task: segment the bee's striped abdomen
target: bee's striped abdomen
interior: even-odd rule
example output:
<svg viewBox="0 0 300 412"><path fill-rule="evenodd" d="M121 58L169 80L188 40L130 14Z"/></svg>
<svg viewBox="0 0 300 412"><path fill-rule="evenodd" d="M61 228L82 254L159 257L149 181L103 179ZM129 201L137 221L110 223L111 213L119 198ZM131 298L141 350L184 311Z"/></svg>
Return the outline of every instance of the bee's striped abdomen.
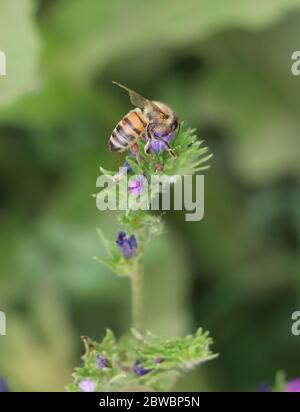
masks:
<svg viewBox="0 0 300 412"><path fill-rule="evenodd" d="M117 125L112 134L109 141L109 147L111 151L122 151L126 149L144 132L147 122L144 117L140 109L136 108L128 113Z"/></svg>

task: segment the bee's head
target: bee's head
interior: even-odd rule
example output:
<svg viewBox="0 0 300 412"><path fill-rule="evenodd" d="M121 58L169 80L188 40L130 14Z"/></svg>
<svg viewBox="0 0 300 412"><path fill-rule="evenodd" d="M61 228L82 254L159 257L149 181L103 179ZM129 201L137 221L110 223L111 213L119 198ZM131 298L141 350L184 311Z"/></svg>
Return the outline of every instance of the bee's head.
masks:
<svg viewBox="0 0 300 412"><path fill-rule="evenodd" d="M179 124L179 122L177 117L175 114L175 117L174 117L170 126L171 130L174 131L178 128Z"/></svg>
<svg viewBox="0 0 300 412"><path fill-rule="evenodd" d="M152 109L155 114L155 117L166 125L173 130L175 130L178 126L178 120L177 116L171 108L165 104L160 102L155 101L151 102L153 103Z"/></svg>

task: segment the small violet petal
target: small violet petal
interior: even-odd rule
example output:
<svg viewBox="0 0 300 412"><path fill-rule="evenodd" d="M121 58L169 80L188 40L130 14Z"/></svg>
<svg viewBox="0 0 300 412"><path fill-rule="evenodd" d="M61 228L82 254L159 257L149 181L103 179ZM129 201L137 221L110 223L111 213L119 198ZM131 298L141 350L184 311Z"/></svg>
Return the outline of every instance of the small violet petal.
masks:
<svg viewBox="0 0 300 412"><path fill-rule="evenodd" d="M149 373L150 371L151 373L151 370L143 368L140 363L140 361L136 361L133 367L133 369L134 373L138 375L139 376L143 376Z"/></svg>
<svg viewBox="0 0 300 412"><path fill-rule="evenodd" d="M97 361L97 365L100 369L104 369L104 368L108 367L108 363L106 358L102 355L100 355L99 357L98 355Z"/></svg>
<svg viewBox="0 0 300 412"><path fill-rule="evenodd" d="M125 232L119 232L116 242L122 254L125 259L129 259L133 258L136 254L137 250L137 243L136 239L134 235L131 235L128 239L126 236Z"/></svg>
<svg viewBox="0 0 300 412"><path fill-rule="evenodd" d="M0 392L9 392L6 380L4 378L0 378Z"/></svg>
<svg viewBox="0 0 300 412"><path fill-rule="evenodd" d="M129 191L132 195L137 196L143 193L144 190L146 185L146 178L142 175L135 179L131 179L129 186Z"/></svg>
<svg viewBox="0 0 300 412"><path fill-rule="evenodd" d="M164 150L166 149L166 145L161 141L153 139L152 138L151 146L153 150L157 153L159 153ZM167 142L170 142L173 137L174 137L175 133L176 132L171 132L171 133L164 137L162 137L163 140ZM158 137L160 137L159 135Z"/></svg>
<svg viewBox="0 0 300 412"><path fill-rule="evenodd" d="M300 378L299 378L292 380L287 383L286 386L286 391L289 392L300 392Z"/></svg>
<svg viewBox="0 0 300 412"><path fill-rule="evenodd" d="M80 381L79 387L82 392L95 392L96 388L96 382L92 380L88 379L87 379Z"/></svg>
<svg viewBox="0 0 300 412"><path fill-rule="evenodd" d="M266 383L263 383L259 384L259 385L257 389L258 392L271 392L271 390L270 386Z"/></svg>

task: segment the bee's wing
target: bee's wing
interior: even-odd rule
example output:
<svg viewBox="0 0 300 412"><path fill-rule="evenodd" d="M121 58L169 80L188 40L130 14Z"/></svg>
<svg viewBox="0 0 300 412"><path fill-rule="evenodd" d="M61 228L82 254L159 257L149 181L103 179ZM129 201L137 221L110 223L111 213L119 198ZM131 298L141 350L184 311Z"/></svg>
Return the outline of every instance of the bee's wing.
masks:
<svg viewBox="0 0 300 412"><path fill-rule="evenodd" d="M146 106L151 107L157 112L159 112L164 119L168 118L169 116L164 113L154 102L146 98L134 91L119 83L115 81L112 81L112 83L117 85L125 90L129 93L130 100L133 105L142 109L144 109Z"/></svg>
<svg viewBox="0 0 300 412"><path fill-rule="evenodd" d="M112 81L112 83L117 85L125 90L129 93L130 100L133 105L142 109L144 109L146 105L148 105L152 103L147 99L141 95L134 91L119 83L115 81Z"/></svg>

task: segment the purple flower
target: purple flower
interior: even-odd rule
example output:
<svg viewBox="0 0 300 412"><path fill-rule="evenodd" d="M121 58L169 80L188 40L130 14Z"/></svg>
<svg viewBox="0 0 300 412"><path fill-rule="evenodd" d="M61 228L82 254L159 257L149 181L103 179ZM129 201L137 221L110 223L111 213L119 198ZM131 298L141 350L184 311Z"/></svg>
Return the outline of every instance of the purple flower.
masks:
<svg viewBox="0 0 300 412"><path fill-rule="evenodd" d="M146 369L141 366L140 361L136 361L133 367L133 369L134 373L138 375L139 376L143 376L147 374L152 371L150 369Z"/></svg>
<svg viewBox="0 0 300 412"><path fill-rule="evenodd" d="M166 149L167 146L161 141L154 139L152 139L151 146L152 149L157 153L161 152L161 151ZM163 140L167 142L170 142L173 137L174 137L175 133L176 132L171 132L166 136L162 137ZM159 135L158 137L160 137Z"/></svg>
<svg viewBox="0 0 300 412"><path fill-rule="evenodd" d="M100 369L104 369L104 368L108 367L108 362L106 358L102 355L101 355L97 357L97 365Z"/></svg>
<svg viewBox="0 0 300 412"><path fill-rule="evenodd" d="M300 378L299 378L292 380L287 383L286 386L286 391L289 392L300 392Z"/></svg>
<svg viewBox="0 0 300 412"><path fill-rule="evenodd" d="M125 161L122 167L125 168L126 168L127 172L130 172L132 170L128 162L126 161Z"/></svg>
<svg viewBox="0 0 300 412"><path fill-rule="evenodd" d="M136 254L137 248L137 243L136 239L134 235L131 235L128 239L125 232L119 232L116 242L122 254L125 259L129 259L133 258Z"/></svg>
<svg viewBox="0 0 300 412"><path fill-rule="evenodd" d="M266 383L263 383L259 384L259 385L257 389L258 392L271 392L271 390L270 386Z"/></svg>
<svg viewBox="0 0 300 412"><path fill-rule="evenodd" d="M92 380L88 379L87 379L80 381L79 387L82 393L83 392L95 392L96 388L96 382Z"/></svg>
<svg viewBox="0 0 300 412"><path fill-rule="evenodd" d="M0 378L0 393L3 392L9 392L6 380L4 378Z"/></svg>
<svg viewBox="0 0 300 412"><path fill-rule="evenodd" d="M134 179L131 179L130 182L129 187L129 191L132 195L136 196L140 195L144 191L147 184L147 180L145 176L143 175L141 175Z"/></svg>

